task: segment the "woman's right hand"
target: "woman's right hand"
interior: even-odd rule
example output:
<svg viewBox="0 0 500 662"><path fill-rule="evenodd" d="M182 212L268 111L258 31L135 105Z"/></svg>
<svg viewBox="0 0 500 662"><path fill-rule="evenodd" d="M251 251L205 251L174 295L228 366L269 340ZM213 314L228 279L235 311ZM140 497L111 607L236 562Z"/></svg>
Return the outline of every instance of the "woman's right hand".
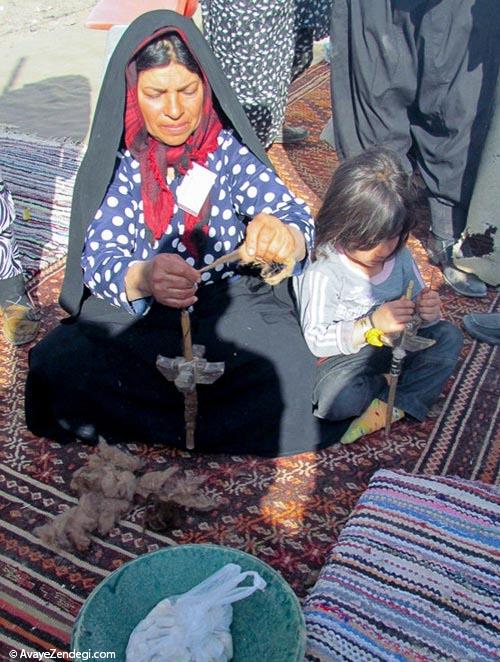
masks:
<svg viewBox="0 0 500 662"><path fill-rule="evenodd" d="M153 296L155 300L164 305L176 308L184 308L194 304L198 300L195 295L201 275L178 254L160 253L148 261L135 263L130 266L126 278L127 297L131 300L147 296Z"/></svg>
<svg viewBox="0 0 500 662"><path fill-rule="evenodd" d="M402 332L406 324L410 321L415 310L415 302L404 297L394 301L386 302L372 313L371 317L376 328L380 329L385 333L391 333Z"/></svg>
<svg viewBox="0 0 500 662"><path fill-rule="evenodd" d="M148 284L148 288L155 300L164 305L176 308L186 308L198 301L195 295L201 277L199 273L182 258L176 254L161 253L152 258L146 267L145 274Z"/></svg>

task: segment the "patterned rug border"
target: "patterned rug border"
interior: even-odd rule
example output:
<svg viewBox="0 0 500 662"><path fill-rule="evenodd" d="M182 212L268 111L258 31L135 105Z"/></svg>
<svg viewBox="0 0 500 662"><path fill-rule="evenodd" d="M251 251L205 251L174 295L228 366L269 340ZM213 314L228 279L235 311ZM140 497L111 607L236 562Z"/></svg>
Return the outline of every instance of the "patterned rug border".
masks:
<svg viewBox="0 0 500 662"><path fill-rule="evenodd" d="M299 76L295 81L293 81L289 89L288 100L288 106L289 106L321 86L327 81L329 85L330 77L330 67L326 61L322 61L312 66L308 71L308 75Z"/></svg>

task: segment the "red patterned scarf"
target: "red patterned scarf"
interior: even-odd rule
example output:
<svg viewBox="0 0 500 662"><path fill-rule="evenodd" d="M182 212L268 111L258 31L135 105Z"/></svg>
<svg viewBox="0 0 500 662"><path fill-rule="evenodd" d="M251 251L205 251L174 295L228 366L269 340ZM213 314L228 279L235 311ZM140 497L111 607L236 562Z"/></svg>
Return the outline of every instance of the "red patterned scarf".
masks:
<svg viewBox="0 0 500 662"><path fill-rule="evenodd" d="M184 144L177 146L169 146L148 135L138 103L137 86L138 77L134 58L126 69L127 92L125 114L125 143L132 155L140 164L141 182L141 191L145 222L155 239L159 239L163 234L170 223L175 202L174 197L166 181L167 168L173 167L176 173L183 175L191 168L194 162L205 166L208 154L217 150L217 138L223 126L213 106L211 89L201 67L204 95L201 121L195 131ZM192 235L195 228L201 226L204 232L209 231L204 218L207 211L206 203L197 217L185 212L183 242L191 253L198 258L198 251L192 240ZM174 32L186 43L185 37L181 31L169 28L157 32L138 47L136 54L149 43L159 37Z"/></svg>

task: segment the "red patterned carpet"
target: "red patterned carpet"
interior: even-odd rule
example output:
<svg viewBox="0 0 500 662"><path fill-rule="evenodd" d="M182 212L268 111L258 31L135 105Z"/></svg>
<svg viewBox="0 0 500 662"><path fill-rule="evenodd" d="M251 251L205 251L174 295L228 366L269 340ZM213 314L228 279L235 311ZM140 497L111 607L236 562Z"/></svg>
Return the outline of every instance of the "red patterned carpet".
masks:
<svg viewBox="0 0 500 662"><path fill-rule="evenodd" d="M304 596L353 507L375 470L382 467L438 475L456 475L492 483L498 481L500 438L498 432L498 350L466 337L460 364L430 418L421 424L406 421L395 425L389 442L378 433L356 444L278 460L222 456L198 456L162 448L147 448L139 443L127 447L143 459L146 469L163 469L174 465L193 475L207 475L206 492L220 499L219 507L208 513L187 512L180 526L164 535L148 532L142 537L142 508L136 507L105 539L95 535L87 554L52 550L32 534L33 529L77 502L69 487L71 474L85 463L93 449L76 444L63 447L47 439L35 439L25 428L23 417L23 386L26 374L27 349L1 345L0 372L2 431L0 435L0 633L0 659L7 659L9 649L41 651L56 648L67 651L72 624L86 596L110 571L140 554L173 544L211 542L241 549L254 554L280 571L300 596ZM316 208L335 164L335 153L319 140L319 134L329 115L328 67L319 64L293 86L288 112L289 121L309 127L311 135L305 146L273 147L270 154L283 179ZM30 283L43 309L43 333L53 327L62 314L56 303L64 266L60 260L47 268ZM444 300L446 317L458 323L469 310L487 311L499 308L499 295L492 291L486 299L477 301L460 298L442 284L438 271L433 280ZM420 241L411 239L426 278L430 280L431 269L426 263Z"/></svg>

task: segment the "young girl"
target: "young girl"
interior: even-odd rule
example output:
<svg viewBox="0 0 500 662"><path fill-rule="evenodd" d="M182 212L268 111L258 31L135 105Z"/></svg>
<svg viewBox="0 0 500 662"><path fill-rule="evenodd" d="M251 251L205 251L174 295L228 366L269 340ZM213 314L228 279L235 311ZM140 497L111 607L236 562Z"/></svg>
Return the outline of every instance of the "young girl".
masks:
<svg viewBox="0 0 500 662"><path fill-rule="evenodd" d="M403 170L396 154L386 148L374 148L342 163L335 172L316 221L316 240L311 262L302 276L294 279L304 337L312 353L319 358L313 396L314 411L317 417L335 421L356 417L340 441L350 443L363 435L382 428L386 417L388 386L384 373L389 373L392 352L390 347L369 344L373 337L400 333L416 313L423 321L418 334L436 341L434 345L422 351L407 354L397 388L393 420L400 420L406 413L419 420L424 419L455 366L462 343L462 333L452 324L441 319L439 294L425 287L417 266L405 243L414 224L413 199L409 178ZM413 281L413 299L406 299L409 282ZM379 331L367 334L373 327Z"/></svg>

